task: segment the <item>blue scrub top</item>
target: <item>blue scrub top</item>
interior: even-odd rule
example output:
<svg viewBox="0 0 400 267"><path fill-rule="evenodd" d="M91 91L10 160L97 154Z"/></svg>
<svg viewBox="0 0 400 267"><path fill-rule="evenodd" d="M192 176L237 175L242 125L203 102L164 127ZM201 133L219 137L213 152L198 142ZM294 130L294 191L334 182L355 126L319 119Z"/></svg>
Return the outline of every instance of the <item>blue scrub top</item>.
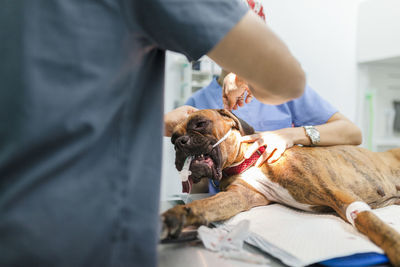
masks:
<svg viewBox="0 0 400 267"><path fill-rule="evenodd" d="M320 96L312 88L307 85L304 94L299 98L290 101L280 105L272 105L264 104L255 99L241 107L233 111L234 114L248 123L257 131L270 131L292 127L299 127L307 125L318 125L326 123L332 115L338 111L338 110ZM209 85L196 92L187 100L185 104L201 109L214 109L223 108L222 95L222 89L215 77ZM209 194L215 194L219 190L209 182Z"/></svg>
<svg viewBox="0 0 400 267"><path fill-rule="evenodd" d="M257 131L271 131L294 126L297 127L308 125L317 125L326 123L329 118L338 110L320 96L312 88L307 85L304 94L299 98L280 105L270 105L261 103L257 99L253 99L250 103L238 108L237 110L233 110L234 114L248 123ZM222 89L215 77L209 85L196 92L187 100L185 104L201 109L214 109L223 108L222 95Z"/></svg>

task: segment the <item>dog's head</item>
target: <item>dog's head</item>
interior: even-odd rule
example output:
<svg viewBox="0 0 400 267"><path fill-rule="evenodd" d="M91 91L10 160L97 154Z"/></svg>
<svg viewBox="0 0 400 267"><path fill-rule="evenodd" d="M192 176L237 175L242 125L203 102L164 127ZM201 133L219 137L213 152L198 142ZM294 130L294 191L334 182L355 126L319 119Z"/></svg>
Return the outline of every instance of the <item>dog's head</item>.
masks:
<svg viewBox="0 0 400 267"><path fill-rule="evenodd" d="M222 177L222 170L230 165L234 163L240 147L240 136L254 133L254 129L246 123L227 110L221 109L210 109L206 110L200 110L191 114L187 119L175 127L171 140L175 147L176 155L175 165L178 171L182 170L185 161L187 157L192 156L193 158L189 168L191 174L188 178L191 183L197 183L203 178L207 178L219 181ZM227 134L232 129L231 133L228 134L227 138L218 145L214 146L217 142Z"/></svg>

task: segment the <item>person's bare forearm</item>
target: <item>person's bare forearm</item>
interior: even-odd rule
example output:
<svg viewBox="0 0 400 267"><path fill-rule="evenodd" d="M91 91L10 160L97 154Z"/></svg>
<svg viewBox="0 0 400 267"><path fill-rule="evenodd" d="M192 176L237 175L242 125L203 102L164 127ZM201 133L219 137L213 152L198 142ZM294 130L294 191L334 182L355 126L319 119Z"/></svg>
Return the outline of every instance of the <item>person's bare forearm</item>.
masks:
<svg viewBox="0 0 400 267"><path fill-rule="evenodd" d="M314 126L319 131L320 135L320 141L317 146L343 145L357 145L361 144L362 140L362 135L360 129L356 125L339 113L336 113L325 124ZM295 144L309 145L311 144L310 139L306 136L305 131L303 127L296 127L292 129L293 133L293 139Z"/></svg>
<svg viewBox="0 0 400 267"><path fill-rule="evenodd" d="M360 129L354 124L348 120L335 120L337 121L332 121L322 125L316 126L320 133L320 141L319 145L323 146L336 145L360 145L362 141L362 137Z"/></svg>
<svg viewBox="0 0 400 267"><path fill-rule="evenodd" d="M299 63L292 55L284 43L270 30L266 24L250 10L235 27L208 53L208 56L221 66L225 70L235 73L243 78L250 84L252 92L257 99L262 102L268 104L280 104L301 96L304 90L305 82L305 75Z"/></svg>

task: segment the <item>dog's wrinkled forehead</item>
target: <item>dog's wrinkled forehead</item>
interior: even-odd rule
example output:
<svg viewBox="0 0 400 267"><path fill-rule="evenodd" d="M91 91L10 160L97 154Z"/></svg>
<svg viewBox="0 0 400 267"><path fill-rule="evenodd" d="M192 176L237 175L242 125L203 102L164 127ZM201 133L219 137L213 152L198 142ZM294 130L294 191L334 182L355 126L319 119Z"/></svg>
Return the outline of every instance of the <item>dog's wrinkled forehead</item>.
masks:
<svg viewBox="0 0 400 267"><path fill-rule="evenodd" d="M252 127L229 111L224 109L207 109L203 110L199 110L193 113L185 120L175 127L174 132L171 140L174 144L175 139L180 136L184 135L191 131L195 131L202 134L213 134L214 136L218 136L221 134L218 132L225 133L232 128L238 130L242 135L246 135L253 134L254 130Z"/></svg>
<svg viewBox="0 0 400 267"><path fill-rule="evenodd" d="M171 142L175 144L175 139L181 136L185 135L189 132L195 131L202 134L212 134L216 127L213 122L217 120L215 112L210 112L210 110L200 110L191 114L183 121L175 127L172 135Z"/></svg>

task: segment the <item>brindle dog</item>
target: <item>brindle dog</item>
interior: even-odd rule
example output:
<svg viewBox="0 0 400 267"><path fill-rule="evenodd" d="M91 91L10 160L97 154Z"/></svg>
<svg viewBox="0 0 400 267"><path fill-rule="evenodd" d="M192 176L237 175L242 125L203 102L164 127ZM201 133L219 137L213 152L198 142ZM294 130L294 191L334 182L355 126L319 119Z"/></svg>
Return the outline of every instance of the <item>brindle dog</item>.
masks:
<svg viewBox="0 0 400 267"><path fill-rule="evenodd" d="M354 146L306 147L295 146L287 150L279 160L271 164L263 164L260 168L252 167L240 174L227 177L223 175L223 170L244 160L244 154L248 145L239 141L240 136L254 133L254 130L227 110L201 110L192 114L175 128L171 141L175 145L176 155L176 167L180 172L187 156L195 156L189 168L192 173L189 177L189 181L196 183L205 178L219 181L221 192L209 198L198 200L186 205L178 205L162 214L163 229L162 238L177 238L183 227L191 225L206 225L211 222L225 220L241 212L257 206L267 205L274 202L309 211L334 211L346 222L346 209L352 202L359 201L367 203L372 209L394 204L400 204L400 148L378 153ZM393 265L400 266L400 234L381 220L373 213L367 210L353 213L354 225L362 233L369 237L373 242L384 250ZM213 145L231 129L233 129L226 140L214 148Z"/></svg>

